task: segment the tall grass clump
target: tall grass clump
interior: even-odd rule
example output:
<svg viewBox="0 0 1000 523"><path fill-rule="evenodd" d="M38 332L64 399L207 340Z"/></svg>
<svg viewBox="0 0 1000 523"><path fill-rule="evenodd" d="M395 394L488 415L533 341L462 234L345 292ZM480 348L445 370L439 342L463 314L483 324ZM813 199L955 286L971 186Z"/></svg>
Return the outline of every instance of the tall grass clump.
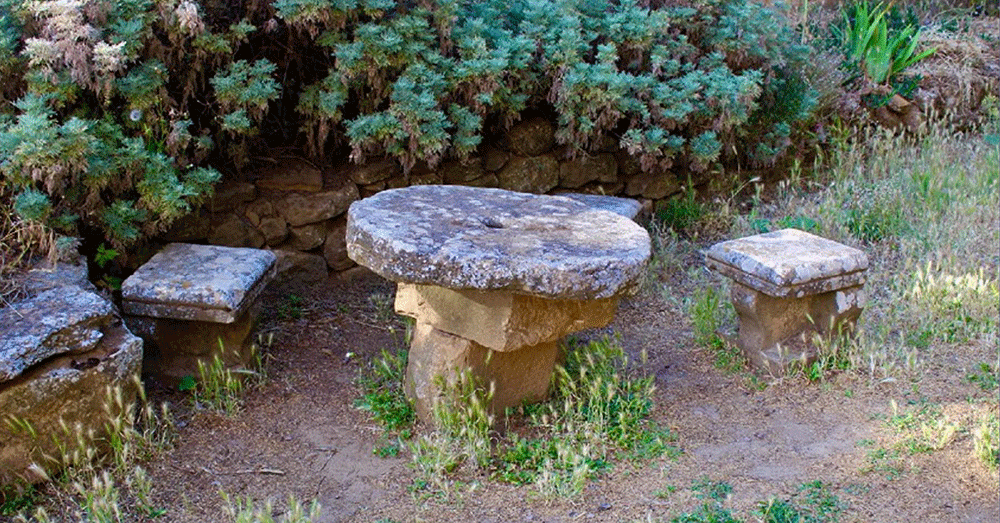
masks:
<svg viewBox="0 0 1000 523"><path fill-rule="evenodd" d="M989 470L995 473L1000 465L1000 419L995 412L989 412L979 417L973 431L974 452L979 461Z"/></svg>
<svg viewBox="0 0 1000 523"><path fill-rule="evenodd" d="M472 470L485 468L489 463L492 450L491 432L494 417L487 409L492 396L492 390L486 390L476 382L469 372L463 372L450 384L440 377L438 384L443 392L433 406L431 431L420 436L410 447L412 454L411 464L418 476L416 487L428 489L435 493L448 495L454 490L450 475L466 464Z"/></svg>
<svg viewBox="0 0 1000 523"><path fill-rule="evenodd" d="M676 452L669 444L673 438L669 431L650 422L648 417L653 406L654 379L650 376L627 376L629 361L619 344L609 338L572 346L568 349L565 364L557 369L554 381L554 399L530 416L531 424L544 430L550 443L537 447L541 454L537 469L529 477L542 495L575 495L581 492L587 480L606 468L615 457L649 459ZM508 459L506 464L517 463L518 459ZM508 452L506 458L516 457Z"/></svg>
<svg viewBox="0 0 1000 523"><path fill-rule="evenodd" d="M166 514L167 509L156 504L153 498L153 486L143 464L170 448L176 433L172 416L165 403L157 408L148 399L137 377L135 387L109 387L102 402L106 420L104 429L98 433L85 433L78 427L63 426L62 434L53 436L57 441L57 454L45 456L45 461L32 468L46 482L23 493L30 496L29 502L18 504L16 512L5 512L0 515L13 516L15 521L43 523L61 521L119 522L152 519ZM138 394L133 398L128 392L137 390Z"/></svg>
<svg viewBox="0 0 1000 523"><path fill-rule="evenodd" d="M468 479L478 483L479 474L487 471L494 480L521 485L532 484L542 496L574 496L582 491L587 481L609 467L615 459L646 461L664 455L674 456L678 451L670 445L674 438L668 429L657 426L648 419L653 405L653 378L629 376L629 362L620 345L610 339L568 346L564 364L558 367L552 385L552 398L546 402L507 410L503 419L508 427L501 435L494 430L495 415L488 410L492 390L476 382L464 373L453 383L440 383L442 394L433 411L433 426L410 445L411 463L417 474L414 489L433 495L451 496Z"/></svg>
<svg viewBox="0 0 1000 523"><path fill-rule="evenodd" d="M232 523L310 523L320 517L321 506L314 500L307 507L294 496L289 496L286 509L281 513L280 517L275 517L275 508L273 503L269 500L258 506L249 496L243 497L237 496L233 498L227 493L223 491L221 495L224 503L223 511Z"/></svg>
<svg viewBox="0 0 1000 523"><path fill-rule="evenodd" d="M960 132L942 121L932 122L922 135L903 135L877 129L862 130L826 157L826 164L799 188L788 188L780 198L756 207L756 214L778 217L797 214L813 217L816 233L866 251L870 261L867 284L868 301L859 334L845 350L853 368L864 369L874 376L915 369L934 347L964 343L993 348L998 332L998 280L1000 240L1000 205L1000 150L995 139L1000 122L994 114L991 124L974 132ZM751 220L743 217L734 228L734 236L752 232Z"/></svg>

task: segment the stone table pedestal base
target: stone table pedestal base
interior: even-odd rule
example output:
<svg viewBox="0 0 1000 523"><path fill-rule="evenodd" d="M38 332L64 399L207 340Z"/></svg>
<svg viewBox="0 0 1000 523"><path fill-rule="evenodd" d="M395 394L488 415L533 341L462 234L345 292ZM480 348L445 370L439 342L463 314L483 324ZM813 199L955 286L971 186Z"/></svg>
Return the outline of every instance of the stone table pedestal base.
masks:
<svg viewBox="0 0 1000 523"><path fill-rule="evenodd" d="M454 386L466 371L477 384L492 388L493 394L488 407L491 412L502 412L506 408L542 401L547 397L551 379L559 351L557 342L548 342L512 352L502 352L494 351L475 342L437 329L425 323L417 323L410 348L405 384L406 395L413 401L419 417L424 420L432 420L434 404L442 393L444 387Z"/></svg>
<svg viewBox="0 0 1000 523"><path fill-rule="evenodd" d="M255 310L246 310L231 323L220 323L129 315L125 319L130 331L144 340L143 368L154 374L165 383L175 385L187 376L199 378L199 362L207 368L213 364L214 359L218 357L226 369L234 369L250 367L253 343L250 336L256 316Z"/></svg>
<svg viewBox="0 0 1000 523"><path fill-rule="evenodd" d="M612 320L617 306L617 298L593 300L559 300L520 295L505 291L456 290L426 285L399 284L395 304L398 313L417 319L410 349L405 388L409 397L414 401L418 415L425 421L432 420L433 406L442 393L443 386L454 385L461 373L468 372L478 385L493 389L490 412L501 412L507 408L546 399L558 355L558 341L567 334L584 329L605 326Z"/></svg>

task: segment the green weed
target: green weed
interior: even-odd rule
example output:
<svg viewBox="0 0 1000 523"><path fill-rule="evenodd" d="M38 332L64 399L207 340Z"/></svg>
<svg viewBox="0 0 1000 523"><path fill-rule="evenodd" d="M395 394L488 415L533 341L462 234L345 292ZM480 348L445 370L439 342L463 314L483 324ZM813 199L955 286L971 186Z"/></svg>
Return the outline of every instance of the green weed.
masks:
<svg viewBox="0 0 1000 523"><path fill-rule="evenodd" d="M355 383L361 391L361 396L354 401L355 407L365 411L377 422L390 431L397 432L411 427L415 419L415 412L412 405L406 397L403 387L407 363L408 351L401 349L393 354L383 348L380 356L374 360L370 366L361 370L356 378Z"/></svg>
<svg viewBox="0 0 1000 523"><path fill-rule="evenodd" d="M176 433L172 417L165 404L156 409L147 399L141 383L136 376L134 387L107 389L102 406L106 419L103 431L86 433L78 426L73 427L63 424L61 435L55 437L57 454L48 457L49 471L35 465L35 474L50 481L45 490L53 494L52 499L43 499L33 494L35 487L25 492L16 511L14 521L41 523L76 520L107 523L154 519L165 514L167 510L152 503L152 485L142 463L170 448ZM125 392L139 390L136 398Z"/></svg>
<svg viewBox="0 0 1000 523"><path fill-rule="evenodd" d="M741 523L741 521L733 517L731 511L723 507L724 502L732 491L732 486L725 482L713 481L706 477L702 477L692 483L691 489L696 499L705 500L703 504L693 512L682 514L672 519L670 523Z"/></svg>
<svg viewBox="0 0 1000 523"><path fill-rule="evenodd" d="M41 494L36 486L30 483L25 483L7 487L0 491L0 516L13 516L19 513L29 512L34 508L36 504L42 500Z"/></svg>
<svg viewBox="0 0 1000 523"><path fill-rule="evenodd" d="M589 479L609 467L613 459L645 461L662 456L675 456L680 452L670 444L676 439L669 430L652 424L647 420L652 404L652 377L631 378L624 375L629 363L620 346L610 339L568 346L564 364L557 368L551 401L536 405L528 405L508 411L508 422L521 415L531 438L511 429L502 437L491 432L492 418L484 406L489 403L490 392L473 385L467 375L454 384L440 383L444 394L434 409L434 430L411 445L413 466L419 472L415 489L449 496L459 483L455 478L460 470L489 470L495 480L521 485L532 484L543 496L572 496L580 493Z"/></svg>
<svg viewBox="0 0 1000 523"><path fill-rule="evenodd" d="M739 348L721 337L719 333L724 325L734 323L735 313L731 303L723 298L723 292L711 285L706 285L696 290L688 306L688 314L691 319L694 338L695 343L711 350L716 368L732 373L738 372L746 367L746 359Z"/></svg>
<svg viewBox="0 0 1000 523"><path fill-rule="evenodd" d="M732 515L731 511L713 503L705 503L693 512L683 514L671 519L671 523L743 523Z"/></svg>
<svg viewBox="0 0 1000 523"><path fill-rule="evenodd" d="M811 232L815 233L819 231L820 227L819 223L815 220L806 216L799 215L787 216L776 220L772 220L765 218L751 218L749 223L753 230L758 233L764 233L789 228L793 228L807 232Z"/></svg>
<svg viewBox="0 0 1000 523"><path fill-rule="evenodd" d="M304 301L302 297L295 294L289 294L281 303L278 307L278 317L282 320L297 320L302 318L304 314Z"/></svg>
<svg viewBox="0 0 1000 523"><path fill-rule="evenodd" d="M978 385L982 390L987 392L998 389L999 384L998 381L998 370L987 363L980 363L978 371L971 373L966 376L967 381Z"/></svg>
<svg viewBox="0 0 1000 523"><path fill-rule="evenodd" d="M702 346L713 346L719 342L717 332L722 324L722 308L726 303L717 289L709 286L697 291L689 308L689 313L692 323L695 343Z"/></svg>
<svg viewBox="0 0 1000 523"><path fill-rule="evenodd" d="M705 207L695 199L696 191L692 188L685 191L683 196L672 198L663 202L654 215L656 222L677 232L685 231L694 226L705 214Z"/></svg>

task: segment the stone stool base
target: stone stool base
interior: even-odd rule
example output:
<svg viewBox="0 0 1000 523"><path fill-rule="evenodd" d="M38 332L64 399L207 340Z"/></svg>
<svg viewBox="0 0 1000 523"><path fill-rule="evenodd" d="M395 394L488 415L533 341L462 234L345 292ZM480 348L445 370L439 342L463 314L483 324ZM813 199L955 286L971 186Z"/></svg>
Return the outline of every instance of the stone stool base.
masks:
<svg viewBox="0 0 1000 523"><path fill-rule="evenodd" d="M414 403L418 416L425 421L433 419L433 407L443 393L442 386L453 386L458 380L461 373L467 372L476 384L493 390L493 397L487 408L492 412L501 412L506 408L542 401L547 397L550 382L558 355L558 343L549 342L511 352L494 351L473 341L444 332L424 323L417 323L413 335L406 374L405 389L408 396Z"/></svg>
<svg viewBox="0 0 1000 523"><path fill-rule="evenodd" d="M865 294L862 286L858 286L796 298L776 298L733 281L731 292L732 302L739 318L739 330L737 344L753 365L774 375L784 375L796 361L806 366L817 359L817 351L811 339L816 334L825 337L853 332L857 320L861 314L865 303Z"/></svg>
<svg viewBox="0 0 1000 523"><path fill-rule="evenodd" d="M225 367L231 369L248 367L252 356L252 343L251 334L255 316L251 311L246 311L235 322L227 324L189 320L180 320L139 316L125 316L127 328L145 341L143 364L144 373L152 375L169 385L176 386L185 376L199 377L198 361L209 367L217 355L221 359Z"/></svg>

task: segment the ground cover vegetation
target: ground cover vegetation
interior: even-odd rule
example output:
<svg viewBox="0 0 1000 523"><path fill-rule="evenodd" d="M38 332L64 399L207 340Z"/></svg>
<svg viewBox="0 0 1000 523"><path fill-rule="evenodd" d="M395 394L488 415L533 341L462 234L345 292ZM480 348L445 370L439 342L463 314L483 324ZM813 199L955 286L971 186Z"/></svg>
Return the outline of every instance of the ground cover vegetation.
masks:
<svg viewBox="0 0 1000 523"><path fill-rule="evenodd" d="M0 4L0 68L17 80L3 84L0 247L3 271L14 270L29 253L80 227L102 230L103 240L121 249L162 228L210 194L212 184L247 161L249 145L279 138L307 146L318 156L344 148L356 157L388 153L408 164L470 154L484 135L528 109L543 107L559 120L559 140L585 151L602 134L614 135L651 170L671 163L715 172L711 196L686 195L659 208L650 227L655 253L644 289L686 313L692 346L709 354L716 366L752 391L805 379L828 394L854 395L831 385L839 375L852 374L866 387L906 380L913 393L877 417L878 435L857 442L865 461L855 473L866 482L895 481L917 473L927 457L962 451L993 475L1000 463L998 282L1000 233L1000 103L987 96L973 125L939 116L917 134L897 133L847 118L843 100L856 99L862 115L892 94L908 95L906 78L891 67L926 52L910 46L926 13L960 18L971 13L926 2L908 13L887 4L854 4L820 28L806 6L797 28L778 11L747 2L515 2L447 3L346 2L335 4L304 1L257 4L246 13L231 5L188 2L48 2ZM384 428L373 449L381 457L403 456L410 464L413 498L451 504L498 483L529 489L531 499L572 497L614 470L670 463L683 451L669 420L656 413L654 378L611 337L569 346L550 402L494 417L483 409L489 390L460 380L435 412L436 428L417 427L401 389L406 336L374 358L357 378L358 406ZM856 338L831 341L820 361L778 381L752 373L724 337L734 320L725 283L690 262L713 240L786 227L797 227L864 249L870 256L869 302ZM108 392L108 434L94 445L64 447L65 472L48 482L3 493L0 515L22 521L96 521L169 520L184 508L160 504L145 464L170 451L177 429L169 412ZM819 481L804 483L791 495L758 499L751 509L734 509L728 501L739 487L709 476L657 488L654 498L677 502L674 514L663 521L850 521L852 492ZM321 507L273 492L263 498L221 493L224 516L231 521L313 521ZM211 364L191 386L191 409L238 417L246 382ZM947 354L961 349L979 356L956 380L976 390L962 402L930 401L920 389ZM719 167L763 163L811 148L778 184ZM857 34L866 13L874 45L850 60L843 34ZM283 303L286 322L310 314L297 294ZM260 385L268 379L266 357L248 383ZM377 316L387 323L392 308L382 306Z"/></svg>

